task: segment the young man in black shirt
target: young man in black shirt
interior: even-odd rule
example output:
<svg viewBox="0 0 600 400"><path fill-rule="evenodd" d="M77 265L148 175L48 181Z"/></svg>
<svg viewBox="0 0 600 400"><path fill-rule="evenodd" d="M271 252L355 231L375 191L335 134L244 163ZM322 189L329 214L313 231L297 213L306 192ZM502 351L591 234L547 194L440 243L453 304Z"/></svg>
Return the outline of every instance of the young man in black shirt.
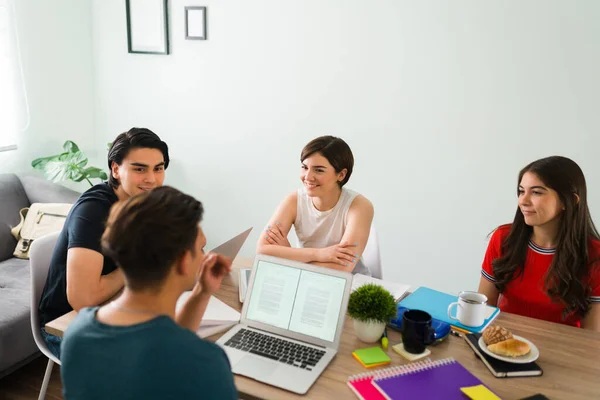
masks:
<svg viewBox="0 0 600 400"><path fill-rule="evenodd" d="M133 128L119 135L112 143L108 156L110 175L108 182L97 184L82 194L72 207L57 241L51 261L47 281L40 301L39 310L42 335L50 350L56 357L60 359L60 338L45 332L45 324L74 309L78 311L84 307L97 306L114 296L124 285L124 278L121 271L110 258L103 256L100 243L101 238L109 212L113 204L145 191L149 191L162 185L169 162L168 147L156 134L146 128Z"/></svg>

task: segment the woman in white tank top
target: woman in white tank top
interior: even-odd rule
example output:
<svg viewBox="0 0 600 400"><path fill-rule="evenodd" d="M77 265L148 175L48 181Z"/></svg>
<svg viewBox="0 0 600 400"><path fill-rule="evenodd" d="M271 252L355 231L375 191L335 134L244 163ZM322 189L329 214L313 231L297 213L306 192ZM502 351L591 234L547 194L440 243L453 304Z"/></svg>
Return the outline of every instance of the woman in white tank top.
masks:
<svg viewBox="0 0 600 400"><path fill-rule="evenodd" d="M350 148L342 139L331 136L322 136L311 141L303 149L301 155L301 180L304 187L293 192L284 199L270 220L268 225L258 242L257 253L275 256L350 272L370 275L370 271L362 263L361 256L368 239L374 212L372 204L363 196L344 187L351 175L354 161ZM295 229L299 248L292 248L287 237L293 225Z"/></svg>

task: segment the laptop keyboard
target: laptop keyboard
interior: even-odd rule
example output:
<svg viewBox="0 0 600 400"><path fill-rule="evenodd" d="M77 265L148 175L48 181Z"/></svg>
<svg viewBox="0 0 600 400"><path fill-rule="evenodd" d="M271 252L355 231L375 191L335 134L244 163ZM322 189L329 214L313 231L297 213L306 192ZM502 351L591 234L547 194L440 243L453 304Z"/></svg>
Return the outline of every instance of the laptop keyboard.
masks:
<svg viewBox="0 0 600 400"><path fill-rule="evenodd" d="M224 344L226 346L261 356L293 366L310 371L324 355L325 351L306 346L268 335L246 329L241 329Z"/></svg>

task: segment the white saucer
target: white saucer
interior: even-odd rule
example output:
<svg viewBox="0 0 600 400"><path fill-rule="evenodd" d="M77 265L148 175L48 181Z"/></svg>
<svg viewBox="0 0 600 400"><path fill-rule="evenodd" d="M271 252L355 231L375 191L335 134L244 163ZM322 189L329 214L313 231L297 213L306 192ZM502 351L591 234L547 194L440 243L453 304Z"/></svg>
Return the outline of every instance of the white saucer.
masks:
<svg viewBox="0 0 600 400"><path fill-rule="evenodd" d="M539 351L537 347L530 341L522 337L513 334L513 338L520 340L526 343L530 346L530 352L524 356L514 357L508 357L499 355L492 352L488 349L486 344L483 339L483 337L480 337L478 342L479 346L483 352L492 357L506 362L512 363L523 364L532 362L538 359L539 355Z"/></svg>

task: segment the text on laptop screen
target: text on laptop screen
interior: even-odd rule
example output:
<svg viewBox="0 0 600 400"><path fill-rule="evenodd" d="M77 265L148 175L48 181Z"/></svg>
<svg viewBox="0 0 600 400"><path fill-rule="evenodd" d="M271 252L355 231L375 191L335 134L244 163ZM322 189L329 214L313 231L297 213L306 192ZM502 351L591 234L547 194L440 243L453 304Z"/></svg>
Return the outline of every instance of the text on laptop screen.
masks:
<svg viewBox="0 0 600 400"><path fill-rule="evenodd" d="M313 272L263 261L259 261L256 272L246 318L252 320L332 342L335 337L338 319L345 290L346 280L342 278Z"/></svg>

